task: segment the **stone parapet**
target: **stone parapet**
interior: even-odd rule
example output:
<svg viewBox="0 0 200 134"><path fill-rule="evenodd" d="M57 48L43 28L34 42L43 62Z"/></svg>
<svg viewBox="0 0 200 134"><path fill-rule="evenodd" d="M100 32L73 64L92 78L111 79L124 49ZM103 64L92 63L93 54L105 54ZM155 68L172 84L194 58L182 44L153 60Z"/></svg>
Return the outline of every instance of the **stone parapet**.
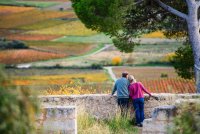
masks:
<svg viewBox="0 0 200 134"><path fill-rule="evenodd" d="M77 134L77 115L75 106L46 106L42 108L41 113L35 118L37 118L36 123L37 121L37 127L40 129L41 133L48 134L58 134L56 133L65 134Z"/></svg>
<svg viewBox="0 0 200 134"><path fill-rule="evenodd" d="M181 108L185 103L194 104L199 103L200 105L200 101L196 95L195 96L195 97L191 99L191 97L181 96L181 99L176 100L173 104L175 105L170 105L155 107L152 113L152 118L146 119L143 122L143 127L142 134L167 134L169 128L173 127L173 118L177 115L178 111L179 113Z"/></svg>
<svg viewBox="0 0 200 134"><path fill-rule="evenodd" d="M85 95L69 95L71 96L63 95L57 95L41 96L39 97L40 101L43 106L49 106L54 105L67 106L72 105L77 107L77 111L80 112L83 110L88 113L97 118L109 118L114 116L118 110L117 104L117 100L116 96L112 96L107 94L87 94ZM200 94L170 94L163 93L159 94L152 94L158 97L159 99L158 101L148 97L148 95L145 95L145 106L144 104L145 110L145 117L150 119L153 108L164 105L175 105L176 101L176 100L181 99L185 100L190 99L200 98ZM130 107L132 107L132 102L130 102Z"/></svg>

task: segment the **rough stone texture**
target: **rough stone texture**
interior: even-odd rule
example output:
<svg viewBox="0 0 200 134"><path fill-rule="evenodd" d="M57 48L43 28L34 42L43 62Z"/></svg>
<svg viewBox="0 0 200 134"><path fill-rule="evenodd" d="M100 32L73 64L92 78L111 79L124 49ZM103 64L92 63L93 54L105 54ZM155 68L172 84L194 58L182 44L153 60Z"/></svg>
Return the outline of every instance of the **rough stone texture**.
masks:
<svg viewBox="0 0 200 134"><path fill-rule="evenodd" d="M167 134L167 130L173 126L173 122L172 121L175 116L176 116L178 111L180 110L181 106L185 104L186 102L190 104L195 103L200 103L199 98L198 100L195 96L194 99L188 99L188 97L187 95L187 99L182 99L186 97L183 97L175 101L175 105L160 106L155 108L154 109L152 113L152 118L146 119L143 122L143 127L142 134Z"/></svg>
<svg viewBox="0 0 200 134"><path fill-rule="evenodd" d="M41 96L40 99L42 103L43 106L57 105L64 106L73 105L77 107L78 113L85 112L90 113L93 117L100 118L106 118L113 117L118 109L116 101L116 97L109 95L102 95L96 94L94 95L81 95L63 96L65 95L59 96Z"/></svg>
<svg viewBox="0 0 200 134"><path fill-rule="evenodd" d="M162 121L170 121L172 120L171 116L172 117L176 115L176 107L172 105L167 105L163 106L155 107L152 113L152 118L153 120Z"/></svg>
<svg viewBox="0 0 200 134"><path fill-rule="evenodd" d="M42 133L49 134L55 134L59 133L64 134L77 134L77 132L76 109L74 106L47 106L42 108L42 112L37 117L38 128L41 128Z"/></svg>
<svg viewBox="0 0 200 134"><path fill-rule="evenodd" d="M158 134L156 133L163 134L167 134L167 128L169 128L172 124L172 120L176 113L176 108L175 106L171 106L167 105L169 106L161 106L154 108L154 110L152 114L152 118L148 119L145 119L143 123L143 129L142 133L145 134L154 133Z"/></svg>
<svg viewBox="0 0 200 134"><path fill-rule="evenodd" d="M107 94L91 94L89 95L73 95L69 96L63 95L52 96L54 95L44 96L40 96L39 99L43 106L49 106L54 105L67 106L72 105L77 107L77 110L79 114L82 110L87 112L93 116L93 117L100 118L108 118L113 117L116 113L118 109L116 101L118 101L117 100L116 96L112 96ZM153 94L159 98L159 100L158 101L148 97L149 96L145 95L145 117L150 119L153 108L164 105L174 105L176 102L176 100L180 99L184 100L200 98L200 94L168 94L165 93L161 94ZM132 108L132 103L130 103L130 104Z"/></svg>

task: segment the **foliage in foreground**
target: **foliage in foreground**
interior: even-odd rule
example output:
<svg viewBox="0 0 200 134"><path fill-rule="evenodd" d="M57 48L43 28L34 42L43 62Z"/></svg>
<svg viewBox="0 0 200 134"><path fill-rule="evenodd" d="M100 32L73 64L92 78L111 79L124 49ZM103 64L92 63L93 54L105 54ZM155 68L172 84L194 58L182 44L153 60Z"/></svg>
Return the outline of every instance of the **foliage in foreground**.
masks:
<svg viewBox="0 0 200 134"><path fill-rule="evenodd" d="M130 117L124 118L123 118L119 115L115 115L117 116L111 119L105 120L98 120L93 118L86 113L83 113L78 116L78 133L81 134L116 134L130 134L134 133L137 134L138 132L137 128L135 128L132 124L130 120L131 119Z"/></svg>
<svg viewBox="0 0 200 134"><path fill-rule="evenodd" d="M172 128L170 133L177 134L199 134L200 132L200 104L198 104L192 103L194 104L186 103L188 104L184 104L180 111L180 112L176 118L174 120L174 127Z"/></svg>
<svg viewBox="0 0 200 134"><path fill-rule="evenodd" d="M0 116L1 114L0 121L0 133L3 134L25 134L30 133L28 134L34 133L34 124L33 124L35 112L37 111L37 105L36 101L33 101L34 97L29 97L30 95L28 91L28 90L12 88L7 88L3 86L5 76L1 70L0 71Z"/></svg>

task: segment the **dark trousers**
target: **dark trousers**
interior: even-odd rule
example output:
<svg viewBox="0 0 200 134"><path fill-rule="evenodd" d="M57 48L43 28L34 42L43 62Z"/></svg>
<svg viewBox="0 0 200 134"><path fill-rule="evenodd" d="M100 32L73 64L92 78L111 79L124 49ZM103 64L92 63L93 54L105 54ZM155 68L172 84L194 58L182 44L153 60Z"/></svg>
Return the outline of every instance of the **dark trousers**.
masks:
<svg viewBox="0 0 200 134"><path fill-rule="evenodd" d="M118 98L117 103L118 101L118 106L119 106L121 111L121 115L122 117L126 117L128 112L129 98Z"/></svg>
<svg viewBox="0 0 200 134"><path fill-rule="evenodd" d="M134 99L133 102L134 109L135 111L136 123L139 124L143 122L144 118L144 98L137 98L139 99Z"/></svg>

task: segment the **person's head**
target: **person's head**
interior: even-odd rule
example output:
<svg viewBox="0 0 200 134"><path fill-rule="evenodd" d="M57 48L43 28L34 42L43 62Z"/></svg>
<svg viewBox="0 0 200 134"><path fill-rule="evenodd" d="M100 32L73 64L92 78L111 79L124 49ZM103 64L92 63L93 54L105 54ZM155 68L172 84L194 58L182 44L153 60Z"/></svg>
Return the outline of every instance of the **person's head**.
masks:
<svg viewBox="0 0 200 134"><path fill-rule="evenodd" d="M124 71L126 72L122 72L122 77L127 78L128 78L128 72Z"/></svg>
<svg viewBox="0 0 200 134"><path fill-rule="evenodd" d="M129 82L131 83L135 83L136 81L136 80L133 75L129 75L128 78Z"/></svg>

